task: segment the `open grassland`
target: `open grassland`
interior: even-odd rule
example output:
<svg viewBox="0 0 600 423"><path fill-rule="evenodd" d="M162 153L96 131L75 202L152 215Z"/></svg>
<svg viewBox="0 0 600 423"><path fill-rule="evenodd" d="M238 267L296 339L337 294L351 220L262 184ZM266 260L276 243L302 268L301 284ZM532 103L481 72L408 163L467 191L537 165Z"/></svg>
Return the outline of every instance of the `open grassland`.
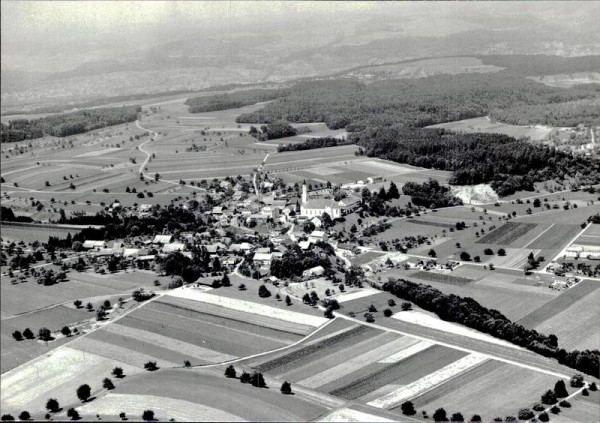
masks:
<svg viewBox="0 0 600 423"><path fill-rule="evenodd" d="M76 229L58 228L60 227L53 228L35 227L16 226L8 225L3 222L1 235L3 240L16 242L23 241L27 243L37 241L47 242L48 238L51 236L61 238L66 238L69 233L73 235L79 231Z"/></svg>
<svg viewBox="0 0 600 423"><path fill-rule="evenodd" d="M533 126L523 126L511 125L492 121L487 117L467 119L446 123L429 126L428 128L442 128L457 132L476 133L498 133L507 135L516 138L520 138L527 137L534 141L547 140L552 129L551 127Z"/></svg>
<svg viewBox="0 0 600 423"><path fill-rule="evenodd" d="M528 224L511 222L507 222L478 240L477 243L484 244L495 244L508 246L518 238L524 235L529 231L535 228L535 224Z"/></svg>
<svg viewBox="0 0 600 423"><path fill-rule="evenodd" d="M559 292L543 287L520 285L513 282L522 276L509 274L497 271L489 272L488 276L464 286L454 285L433 281L427 281L426 284L430 285L446 294L453 294L465 297L471 297L486 307L498 310L512 320L518 320L557 297ZM398 269L394 269L380 274L384 281L390 276L397 278L402 277L410 279L405 271Z"/></svg>
<svg viewBox="0 0 600 423"><path fill-rule="evenodd" d="M78 272L72 271L67 274L68 281L49 286L40 285L31 280L27 282L13 285L4 277L1 286L1 306L4 313L13 315L36 310L56 304L71 302L77 299L84 300L89 297L108 296L121 293L128 294L137 287L148 287L152 285L154 280L160 278L141 272L123 272L112 274L102 275L89 272Z"/></svg>
<svg viewBox="0 0 600 423"><path fill-rule="evenodd" d="M88 383L95 392L102 386L102 380L110 375L112 368L118 365L123 368L127 377L137 371L132 367L89 352L84 353L71 347L63 346L35 360L2 374L2 383L1 400L3 412L11 412L15 416L23 410L28 410L34 415L38 413L40 420L44 412L45 401L49 398L57 398L61 405L81 403L76 396L75 388L81 384Z"/></svg>
<svg viewBox="0 0 600 423"><path fill-rule="evenodd" d="M236 379L223 378L222 370L198 370L182 369L180 370L170 370L144 374L130 378L119 386L118 393L125 395L151 395L162 398L172 399L194 403L197 407L196 411L183 408L195 414L192 420L201 421L238 420L237 416L249 421L306 421L314 419L328 411L322 404L314 402L299 392L294 395L282 395L277 386L272 386L267 389L258 389L246 384L242 384ZM156 418L163 419L176 418L177 408L165 407L164 414L157 413ZM104 402L112 410L116 410L120 407L119 403ZM207 415L202 414L203 409L207 409ZM127 408L118 411L128 412ZM168 400L162 404L170 404Z"/></svg>
<svg viewBox="0 0 600 423"><path fill-rule="evenodd" d="M431 415L435 410L441 407L445 408L450 414L459 410L467 418L475 414L481 415L483 421L491 421L497 416L516 415L519 408L530 407L539 400L541 394L554 386L557 378L545 374L499 362L490 360L459 375L435 387L431 390L412 399L415 407L419 412L426 411Z"/></svg>

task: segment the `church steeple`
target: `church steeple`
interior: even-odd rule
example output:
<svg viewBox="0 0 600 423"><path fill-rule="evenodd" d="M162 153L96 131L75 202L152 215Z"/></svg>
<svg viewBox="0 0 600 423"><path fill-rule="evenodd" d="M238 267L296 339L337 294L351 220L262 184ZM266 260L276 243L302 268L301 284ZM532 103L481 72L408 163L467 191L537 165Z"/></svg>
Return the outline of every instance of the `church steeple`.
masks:
<svg viewBox="0 0 600 423"><path fill-rule="evenodd" d="M306 181L304 181L302 187L302 204L306 204L308 200L308 195Z"/></svg>

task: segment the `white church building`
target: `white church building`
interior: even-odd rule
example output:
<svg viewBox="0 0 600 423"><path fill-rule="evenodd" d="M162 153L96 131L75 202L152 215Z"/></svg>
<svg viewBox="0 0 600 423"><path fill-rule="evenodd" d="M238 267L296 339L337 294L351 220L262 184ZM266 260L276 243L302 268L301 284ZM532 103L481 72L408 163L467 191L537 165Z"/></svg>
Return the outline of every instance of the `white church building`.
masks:
<svg viewBox="0 0 600 423"><path fill-rule="evenodd" d="M300 215L305 216L310 218L315 217L320 217L323 213L327 213L332 219L341 218L343 206L334 200L321 198L319 199L308 199L308 193L306 184L303 184L302 189L302 201L300 207Z"/></svg>

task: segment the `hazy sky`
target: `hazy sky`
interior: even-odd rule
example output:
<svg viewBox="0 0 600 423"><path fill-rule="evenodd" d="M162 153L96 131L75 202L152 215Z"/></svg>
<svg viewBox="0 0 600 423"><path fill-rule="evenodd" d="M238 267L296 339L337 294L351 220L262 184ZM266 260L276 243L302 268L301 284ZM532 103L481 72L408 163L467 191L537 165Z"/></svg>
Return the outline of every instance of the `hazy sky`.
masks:
<svg viewBox="0 0 600 423"><path fill-rule="evenodd" d="M543 2L539 1L481 2L351 2L277 1L30 1L1 0L1 26L2 68L24 68L28 58L47 57L52 59L52 66L57 67L58 58L64 57L65 68L78 61L94 59L94 54L103 57L114 52L115 58L126 52L159 44L189 35L195 36L212 29L214 35L243 29L262 33L284 31L287 25L317 24L326 30L328 24L338 26L352 20L369 16L400 20L414 14L425 14L433 19L425 21L435 29L437 23L435 17L470 15L483 17L472 21L486 23L485 16L516 16L522 13L534 13L537 18L569 25L578 20L563 18L579 13L587 14L591 6L596 7L599 2Z"/></svg>

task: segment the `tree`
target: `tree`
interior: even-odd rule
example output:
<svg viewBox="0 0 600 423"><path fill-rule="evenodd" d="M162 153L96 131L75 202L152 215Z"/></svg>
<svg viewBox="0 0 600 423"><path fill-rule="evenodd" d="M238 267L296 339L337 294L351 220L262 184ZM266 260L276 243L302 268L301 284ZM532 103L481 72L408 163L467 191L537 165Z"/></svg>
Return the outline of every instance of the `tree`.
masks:
<svg viewBox="0 0 600 423"><path fill-rule="evenodd" d="M23 340L23 336L21 332L17 330L12 333L13 338L17 341L19 341Z"/></svg>
<svg viewBox="0 0 600 423"><path fill-rule="evenodd" d="M555 392L551 390L548 390L543 394L541 398L541 402L544 404L550 405L554 404L558 402Z"/></svg>
<svg viewBox="0 0 600 423"><path fill-rule="evenodd" d="M292 394L292 390L291 385L289 382L286 381L285 380L281 386L280 390L284 395L288 395Z"/></svg>
<svg viewBox="0 0 600 423"><path fill-rule="evenodd" d="M372 304L368 307L368 311L372 313L375 312L377 312L377 309L374 304Z"/></svg>
<svg viewBox="0 0 600 423"><path fill-rule="evenodd" d="M246 384L251 382L251 375L248 373L244 371L240 377L240 382Z"/></svg>
<svg viewBox="0 0 600 423"><path fill-rule="evenodd" d="M125 376L124 373L123 369L120 367L115 367L112 371L112 375L116 377L117 378L122 378Z"/></svg>
<svg viewBox="0 0 600 423"><path fill-rule="evenodd" d="M558 380L555 385L554 392L557 398L564 398L569 396L568 392L566 388L565 383L563 380Z"/></svg>
<svg viewBox="0 0 600 423"><path fill-rule="evenodd" d="M26 328L23 332L23 336L27 339L33 339L35 337L32 331L28 328Z"/></svg>
<svg viewBox="0 0 600 423"><path fill-rule="evenodd" d="M324 317L329 318L327 319L331 319L334 317L333 312L333 307L331 306L327 306L326 310L324 312Z"/></svg>
<svg viewBox="0 0 600 423"><path fill-rule="evenodd" d="M400 194L398 188L394 182L392 181L390 184L390 186L387 192L387 199L396 199L400 198Z"/></svg>
<svg viewBox="0 0 600 423"><path fill-rule="evenodd" d="M428 256L432 257L433 258L437 257L437 256L436 252L432 249L428 252Z"/></svg>
<svg viewBox="0 0 600 423"><path fill-rule="evenodd" d="M402 403L401 408L403 414L409 416L415 415L416 413L416 411L412 402L410 401L404 401L406 402Z"/></svg>
<svg viewBox="0 0 600 423"><path fill-rule="evenodd" d="M64 326L61 330L61 334L67 337L71 336L72 332L70 328L68 326Z"/></svg>
<svg viewBox="0 0 600 423"><path fill-rule="evenodd" d="M60 410L60 406L58 401L55 399L51 398L47 401L46 405L46 409L50 411L51 412L56 413Z"/></svg>
<svg viewBox="0 0 600 423"><path fill-rule="evenodd" d="M122 419L120 420L126 420L127 416L126 418L126 413L122 412L118 414L120 415L118 416Z"/></svg>
<svg viewBox="0 0 600 423"><path fill-rule="evenodd" d="M443 422L448 421L447 415L446 411L442 408L440 408L436 410L433 415L433 420L436 422Z"/></svg>
<svg viewBox="0 0 600 423"><path fill-rule="evenodd" d="M225 376L228 378L236 378L237 374L236 375L236 371L233 365L229 365L226 369L225 372Z"/></svg>
<svg viewBox="0 0 600 423"><path fill-rule="evenodd" d="M476 414L471 417L470 422L482 422L482 419L480 415Z"/></svg>
<svg viewBox="0 0 600 423"><path fill-rule="evenodd" d="M221 283L221 284L223 287L227 287L231 286L231 283L229 278L227 274L225 272L222 278Z"/></svg>
<svg viewBox="0 0 600 423"><path fill-rule="evenodd" d="M115 387L111 379L109 378L105 378L103 381L103 388L109 390L111 390L115 388Z"/></svg>
<svg viewBox="0 0 600 423"><path fill-rule="evenodd" d="M271 293L265 285L261 285L259 288L258 293L259 297L264 298L271 296Z"/></svg>
<svg viewBox="0 0 600 423"><path fill-rule="evenodd" d="M542 422L549 422L549 416L545 411L538 416L538 419Z"/></svg>
<svg viewBox="0 0 600 423"><path fill-rule="evenodd" d="M287 306L290 306L292 303L292 301L289 295L286 295L285 301Z"/></svg>
<svg viewBox="0 0 600 423"><path fill-rule="evenodd" d="M453 413L450 420L452 422L464 422L464 418L462 414L459 412L455 412L457 413Z"/></svg>
<svg viewBox="0 0 600 423"><path fill-rule="evenodd" d="M365 316L366 322L370 323L374 323L375 322L375 318L374 318L373 314L369 313L365 313L364 318Z"/></svg>
<svg viewBox="0 0 600 423"><path fill-rule="evenodd" d="M409 302L402 302L401 306L401 310L404 311L408 311L412 310L412 304Z"/></svg>
<svg viewBox="0 0 600 423"><path fill-rule="evenodd" d="M42 327L44 328L40 328L38 332L38 338L43 341L49 341L52 339L51 332L48 328Z"/></svg>
<svg viewBox="0 0 600 423"><path fill-rule="evenodd" d="M105 319L107 315L107 314L106 310L102 307L96 310L96 317L97 321L101 321Z"/></svg>
<svg viewBox="0 0 600 423"><path fill-rule="evenodd" d="M465 251L464 251L460 253L460 259L463 261L470 261L471 259L470 254Z"/></svg>
<svg viewBox="0 0 600 423"><path fill-rule="evenodd" d="M154 416L154 412L151 410L145 410L142 415L142 419L145 421L153 421L155 420Z"/></svg>
<svg viewBox="0 0 600 423"><path fill-rule="evenodd" d="M597 391L597 386L595 382L592 382L589 386L589 390L593 392Z"/></svg>
<svg viewBox="0 0 600 423"><path fill-rule="evenodd" d="M76 391L77 397L83 402L85 402L90 398L91 394L91 387L86 384L82 384Z"/></svg>
<svg viewBox="0 0 600 423"><path fill-rule="evenodd" d="M184 360L184 367L188 368L191 367L191 362L188 360Z"/></svg>
<svg viewBox="0 0 600 423"><path fill-rule="evenodd" d="M492 249L488 248L484 249L484 254L487 255L492 255L494 254Z"/></svg>
<svg viewBox="0 0 600 423"><path fill-rule="evenodd" d="M499 250L498 248L497 255L500 256L504 256L506 255L506 251L502 248L500 248Z"/></svg>
<svg viewBox="0 0 600 423"><path fill-rule="evenodd" d="M534 416L534 414L532 410L528 408L522 408L524 409L520 409L518 413L518 419L521 421L531 420Z"/></svg>
<svg viewBox="0 0 600 423"><path fill-rule="evenodd" d="M13 421L15 420L13 416L9 414L3 414L1 418L0 419L2 421Z"/></svg>
<svg viewBox="0 0 600 423"><path fill-rule="evenodd" d="M144 364L144 368L149 371L154 371L158 369L157 363L154 361L149 361Z"/></svg>
<svg viewBox="0 0 600 423"><path fill-rule="evenodd" d="M74 304L74 305L77 309L81 308L82 304L82 301L80 300L75 300L73 304Z"/></svg>
<svg viewBox="0 0 600 423"><path fill-rule="evenodd" d="M31 416L29 412L27 411L22 411L19 415L19 419L23 421L26 421L31 419Z"/></svg>
<svg viewBox="0 0 600 423"><path fill-rule="evenodd" d="M393 311L391 309L387 308L385 309L384 309L383 313L385 317L391 317L393 315Z"/></svg>
<svg viewBox="0 0 600 423"><path fill-rule="evenodd" d="M581 374L577 374L573 376L572 376L570 380L570 386L573 387L578 388L584 386L584 378Z"/></svg>
<svg viewBox="0 0 600 423"><path fill-rule="evenodd" d="M88 311L89 312L93 311L93 309L94 309L92 304L89 301L86 306L86 308Z"/></svg>
<svg viewBox="0 0 600 423"><path fill-rule="evenodd" d="M78 412L74 408L70 408L67 412L67 416L71 418L73 420L79 420L80 418L80 416Z"/></svg>
<svg viewBox="0 0 600 423"><path fill-rule="evenodd" d="M263 377L262 373L258 372L254 372L251 377L251 382L252 386L261 388L266 387L266 384Z"/></svg>

